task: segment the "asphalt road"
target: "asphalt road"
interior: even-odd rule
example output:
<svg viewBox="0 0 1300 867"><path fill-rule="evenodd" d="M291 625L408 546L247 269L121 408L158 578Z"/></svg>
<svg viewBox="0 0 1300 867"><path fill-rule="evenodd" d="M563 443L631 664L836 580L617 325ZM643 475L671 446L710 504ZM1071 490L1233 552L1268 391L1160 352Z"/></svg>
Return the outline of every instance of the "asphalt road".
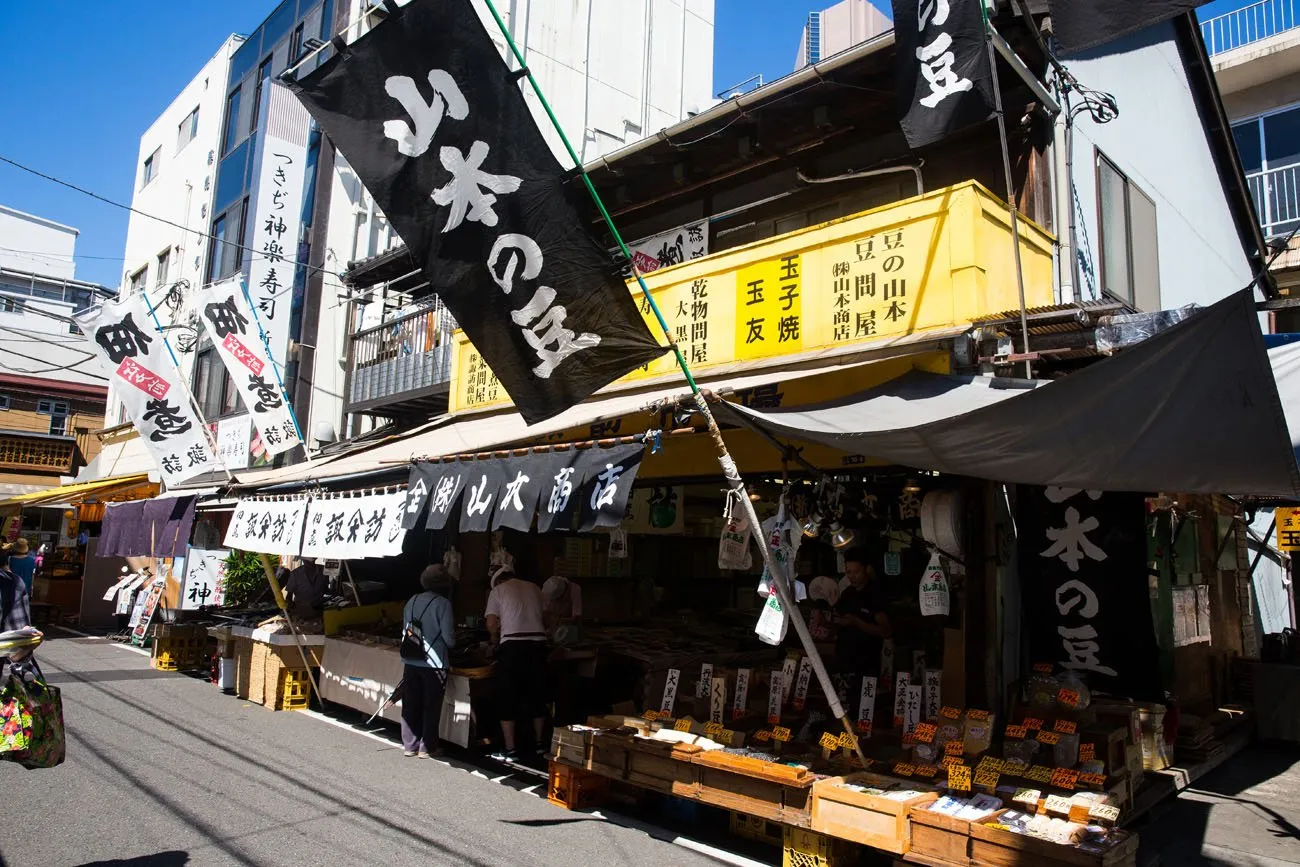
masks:
<svg viewBox="0 0 1300 867"><path fill-rule="evenodd" d="M460 865L464 867L522 867L634 865L718 865L719 860L673 842L680 832L623 818L569 812L546 803L544 781L460 763L403 758L400 746L336 726L303 713L273 712L219 692L215 687L187 676L150 670L147 658L103 640L65 637L49 639L38 654L47 678L63 690L69 759L56 769L31 771L0 762L0 860L12 867L235 865Z"/></svg>

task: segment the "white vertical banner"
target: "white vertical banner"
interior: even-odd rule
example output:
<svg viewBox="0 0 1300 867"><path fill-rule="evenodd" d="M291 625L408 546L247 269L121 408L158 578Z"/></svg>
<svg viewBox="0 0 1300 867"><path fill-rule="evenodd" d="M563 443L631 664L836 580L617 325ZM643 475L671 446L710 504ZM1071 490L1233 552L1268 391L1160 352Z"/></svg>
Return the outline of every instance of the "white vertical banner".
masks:
<svg viewBox="0 0 1300 867"><path fill-rule="evenodd" d="M873 729L876 697L877 693L877 677L863 676L862 681L857 724L858 730L869 737Z"/></svg>
<svg viewBox="0 0 1300 867"><path fill-rule="evenodd" d="M200 318L245 404L269 454L274 455L287 451L301 443L279 376L272 364L258 323L244 295L240 277L200 289L196 296Z"/></svg>
<svg viewBox="0 0 1300 867"><path fill-rule="evenodd" d="M925 705L924 719L929 720L938 719L942 705L941 685L942 681L942 669L926 669L924 673Z"/></svg>
<svg viewBox="0 0 1300 867"><path fill-rule="evenodd" d="M737 671L736 691L733 703L732 716L733 720L743 718L747 712L748 691L751 674L751 670L747 668L742 668Z"/></svg>
<svg viewBox="0 0 1300 867"><path fill-rule="evenodd" d="M907 672L899 672L894 685L895 689L895 697L893 719L894 726L899 728L904 725L908 691L911 681L911 675Z"/></svg>
<svg viewBox="0 0 1300 867"><path fill-rule="evenodd" d="M805 657L800 661L796 678L793 705L797 711L802 711L805 707L812 674L812 661L810 657Z"/></svg>
<svg viewBox="0 0 1300 867"><path fill-rule="evenodd" d="M782 671L782 704L788 703L793 695L797 670L799 663L799 656L798 652L791 652L783 662Z"/></svg>
<svg viewBox="0 0 1300 867"><path fill-rule="evenodd" d="M100 360L140 437L159 468L163 481L169 486L178 484L195 475L219 468L219 461L208 444L203 422L193 408L179 372L141 294L133 294L126 299L89 309L74 317L87 339L88 346Z"/></svg>
<svg viewBox="0 0 1300 867"><path fill-rule="evenodd" d="M713 676L713 672L714 668L712 663L703 663L701 667L701 673L697 684L696 697L701 698L709 695L710 684Z"/></svg>
<svg viewBox="0 0 1300 867"><path fill-rule="evenodd" d="M907 690L904 718L904 733L909 733L915 730L916 726L921 720L923 701L923 685L908 685Z"/></svg>
<svg viewBox="0 0 1300 867"><path fill-rule="evenodd" d="M255 194L249 226L251 254L248 287L259 316L266 330L272 359L283 373L290 333L296 265L301 231L310 115L287 89L273 80L264 88L266 105L259 108L266 120L266 128L261 138L257 162Z"/></svg>
<svg viewBox="0 0 1300 867"><path fill-rule="evenodd" d="M665 682L664 690L661 701L660 712L672 716L674 712L675 702L678 690L680 677L680 669L673 668L668 670Z"/></svg>
<svg viewBox="0 0 1300 867"><path fill-rule="evenodd" d="M656 270L707 256L709 251L709 220L703 220L629 244L633 261L640 273L647 274Z"/></svg>
<svg viewBox="0 0 1300 867"><path fill-rule="evenodd" d="M252 428L252 421L249 413L221 419L217 422L216 438L219 456L228 470L246 469L249 465Z"/></svg>
<svg viewBox="0 0 1300 867"><path fill-rule="evenodd" d="M187 569L182 590L181 610L195 610L206 606L215 607L223 604L225 583L225 564L230 552L224 549L208 549L190 548L187 560Z"/></svg>
<svg viewBox="0 0 1300 867"><path fill-rule="evenodd" d="M710 677L710 722L723 724L726 704L726 677Z"/></svg>

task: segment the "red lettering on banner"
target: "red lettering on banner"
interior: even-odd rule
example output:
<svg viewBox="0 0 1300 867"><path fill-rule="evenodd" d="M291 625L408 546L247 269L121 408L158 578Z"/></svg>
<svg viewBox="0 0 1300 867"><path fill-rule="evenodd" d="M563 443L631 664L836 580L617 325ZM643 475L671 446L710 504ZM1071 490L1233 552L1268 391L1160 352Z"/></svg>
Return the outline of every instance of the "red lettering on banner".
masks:
<svg viewBox="0 0 1300 867"><path fill-rule="evenodd" d="M647 274L660 269L660 263L658 259L641 251L636 251L633 255L633 263L637 271L643 274Z"/></svg>
<svg viewBox="0 0 1300 867"><path fill-rule="evenodd" d="M232 333L227 335L223 341L223 346L241 363L250 369L254 375L260 375L264 367L263 362Z"/></svg>
<svg viewBox="0 0 1300 867"><path fill-rule="evenodd" d="M155 398L161 398L165 397L170 387L166 380L146 368L142 367L129 357L123 360L115 373L127 382Z"/></svg>

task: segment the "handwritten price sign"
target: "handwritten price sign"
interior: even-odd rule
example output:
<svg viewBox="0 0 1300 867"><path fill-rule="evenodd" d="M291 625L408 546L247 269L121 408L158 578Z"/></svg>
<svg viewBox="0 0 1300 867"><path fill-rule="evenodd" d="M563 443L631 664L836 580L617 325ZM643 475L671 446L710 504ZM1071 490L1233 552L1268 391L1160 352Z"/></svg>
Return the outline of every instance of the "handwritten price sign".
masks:
<svg viewBox="0 0 1300 867"><path fill-rule="evenodd" d="M1079 777L1078 772L1070 769L1058 768L1052 772L1050 783L1052 786L1068 790L1072 790L1076 787Z"/></svg>
<svg viewBox="0 0 1300 867"><path fill-rule="evenodd" d="M1022 740L1026 738L1029 729L1022 725L1008 725L1005 729L1005 736L1009 739L1017 739Z"/></svg>
<svg viewBox="0 0 1300 867"><path fill-rule="evenodd" d="M940 713L941 717L952 720L956 720L960 718L961 714L961 710L957 708L949 706L942 706Z"/></svg>
<svg viewBox="0 0 1300 867"><path fill-rule="evenodd" d="M953 790L967 792L971 791L972 783L972 775L971 770L968 766L962 765L954 765L948 769L948 789Z"/></svg>
<svg viewBox="0 0 1300 867"><path fill-rule="evenodd" d="M974 721L988 722L990 716L988 710L980 710L972 709L967 711L967 718Z"/></svg>
<svg viewBox="0 0 1300 867"><path fill-rule="evenodd" d="M1106 781L1106 776L1103 774L1080 774L1078 780L1085 785L1099 789L1104 788Z"/></svg>
<svg viewBox="0 0 1300 867"><path fill-rule="evenodd" d="M1023 720L1023 725L1027 730L1036 731L1040 730L1043 725L1043 720L1036 718L1028 717Z"/></svg>
<svg viewBox="0 0 1300 867"><path fill-rule="evenodd" d="M840 742L838 737L829 733L823 733L819 741L820 746L825 750L829 751L833 751L839 748Z"/></svg>
<svg viewBox="0 0 1300 867"><path fill-rule="evenodd" d="M1054 732L1044 731L1038 731L1037 740L1044 745L1054 746L1060 742L1060 735Z"/></svg>
<svg viewBox="0 0 1300 867"><path fill-rule="evenodd" d="M933 779L936 775L938 771L938 766L927 764L916 766L916 776L927 779Z"/></svg>
<svg viewBox="0 0 1300 867"><path fill-rule="evenodd" d="M916 774L916 766L910 763L898 762L893 767L893 773L899 776L910 777Z"/></svg>
<svg viewBox="0 0 1300 867"><path fill-rule="evenodd" d="M787 727L782 727L778 726L772 730L772 738L780 742L789 742L792 738L792 731Z"/></svg>
<svg viewBox="0 0 1300 867"><path fill-rule="evenodd" d="M999 773L989 770L977 770L974 777L974 782L976 786L993 790L997 788L1000 777Z"/></svg>
<svg viewBox="0 0 1300 867"><path fill-rule="evenodd" d="M1052 779L1052 769L1044 766L1037 765L1033 765L1026 774L1026 778L1036 782L1046 783L1050 783Z"/></svg>
<svg viewBox="0 0 1300 867"><path fill-rule="evenodd" d="M1082 743L1079 748L1079 758L1080 762L1086 762L1095 760L1096 756L1096 744L1092 743Z"/></svg>
<svg viewBox="0 0 1300 867"><path fill-rule="evenodd" d="M1077 731L1077 723L1067 720L1057 720L1054 725L1054 731L1061 734L1075 734Z"/></svg>
<svg viewBox="0 0 1300 867"><path fill-rule="evenodd" d="M768 742L772 740L773 734L770 730L758 730L753 735L753 739L758 742Z"/></svg>
<svg viewBox="0 0 1300 867"><path fill-rule="evenodd" d="M932 744L937 733L937 726L930 723L918 723L913 733L916 743Z"/></svg>
<svg viewBox="0 0 1300 867"><path fill-rule="evenodd" d="M1058 692L1057 699L1060 704L1068 708L1077 708L1080 702L1080 695L1078 691L1063 688Z"/></svg>
<svg viewBox="0 0 1300 867"><path fill-rule="evenodd" d="M689 732L691 728L691 720L687 719L678 719L674 724L674 730L681 732Z"/></svg>
<svg viewBox="0 0 1300 867"><path fill-rule="evenodd" d="M944 747L945 755L950 756L964 756L965 748L964 742L960 740L953 740L945 743Z"/></svg>

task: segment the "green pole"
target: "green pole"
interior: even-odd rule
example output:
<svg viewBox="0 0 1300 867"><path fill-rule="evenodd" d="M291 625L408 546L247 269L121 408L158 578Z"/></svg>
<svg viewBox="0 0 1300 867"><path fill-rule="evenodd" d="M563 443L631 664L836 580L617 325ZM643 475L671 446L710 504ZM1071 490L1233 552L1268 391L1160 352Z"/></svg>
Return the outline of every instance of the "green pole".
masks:
<svg viewBox="0 0 1300 867"><path fill-rule="evenodd" d="M739 501L753 530L752 537L770 574L782 608L788 616L813 667L827 700L829 709L850 736L854 735L853 728L839 700L837 691L793 598L793 587L781 566L775 561L741 477L706 399L695 380L683 355L663 315L638 269L628 248L590 178L492 0L484 0L506 42L583 179L586 188L618 246L629 262L641 292L655 316L671 348L714 442L725 477L739 495ZM864 766L868 766L865 755L854 736L855 751Z"/></svg>

